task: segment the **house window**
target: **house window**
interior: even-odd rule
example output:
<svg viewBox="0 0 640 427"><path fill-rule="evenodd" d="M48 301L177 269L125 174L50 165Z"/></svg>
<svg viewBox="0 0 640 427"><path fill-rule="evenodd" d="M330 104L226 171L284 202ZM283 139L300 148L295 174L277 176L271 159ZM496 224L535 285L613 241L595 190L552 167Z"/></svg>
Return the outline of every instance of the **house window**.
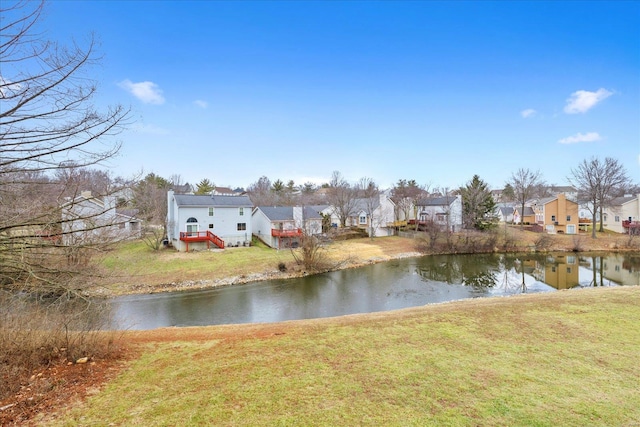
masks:
<svg viewBox="0 0 640 427"><path fill-rule="evenodd" d="M208 215L210 216L214 216L214 207L209 207L209 210Z"/></svg>
<svg viewBox="0 0 640 427"><path fill-rule="evenodd" d="M366 215L360 215L359 218L359 224L366 224L367 222L367 220Z"/></svg>
<svg viewBox="0 0 640 427"><path fill-rule="evenodd" d="M569 275L572 271L571 267L567 267L566 270L568 274L569 272Z"/></svg>
<svg viewBox="0 0 640 427"><path fill-rule="evenodd" d="M211 229L215 228L214 227L214 225L215 224L212 223L208 224L208 228Z"/></svg>
<svg viewBox="0 0 640 427"><path fill-rule="evenodd" d="M197 219L193 217L191 217L187 219L186 230L188 236L192 236L197 235L198 231L198 228Z"/></svg>
<svg viewBox="0 0 640 427"><path fill-rule="evenodd" d="M554 215L551 216L551 221L554 222L556 221L556 216Z"/></svg>
<svg viewBox="0 0 640 427"><path fill-rule="evenodd" d="M619 216L615 216L615 222L620 222L620 217Z"/></svg>
<svg viewBox="0 0 640 427"><path fill-rule="evenodd" d="M243 216L244 214L244 209L245 208L241 207L239 209L239 216Z"/></svg>
<svg viewBox="0 0 640 427"><path fill-rule="evenodd" d="M437 214L436 216L436 220L440 222L444 222L445 220L445 215L443 214Z"/></svg>
<svg viewBox="0 0 640 427"><path fill-rule="evenodd" d="M237 223L237 229L238 231L242 231L246 230L246 223Z"/></svg>
<svg viewBox="0 0 640 427"><path fill-rule="evenodd" d="M569 222L571 221L571 216L569 215L566 216L566 221Z"/></svg>

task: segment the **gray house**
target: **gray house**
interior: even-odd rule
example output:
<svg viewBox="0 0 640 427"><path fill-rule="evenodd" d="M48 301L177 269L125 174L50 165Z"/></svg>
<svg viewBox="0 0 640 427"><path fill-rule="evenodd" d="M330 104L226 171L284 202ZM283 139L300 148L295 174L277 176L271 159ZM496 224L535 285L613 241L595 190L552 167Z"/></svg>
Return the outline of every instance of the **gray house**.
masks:
<svg viewBox="0 0 640 427"><path fill-rule="evenodd" d="M201 250L213 247L223 248L233 246L249 246L252 238L251 218L252 204L248 196L208 195L176 194L172 191L168 191L167 231L168 242L180 251Z"/></svg>
<svg viewBox="0 0 640 427"><path fill-rule="evenodd" d="M462 230L462 200L460 195L455 196L433 197L424 198L416 202L417 213L420 223L432 223L438 225L440 228L454 232Z"/></svg>
<svg viewBox="0 0 640 427"><path fill-rule="evenodd" d="M61 207L61 214L62 220L61 227L63 244L69 245L88 244L94 242L116 241L141 238L142 226L142 221L137 218L137 210L124 210L116 209L116 196L97 197L92 195L91 191L84 191L74 198L67 200Z"/></svg>
<svg viewBox="0 0 640 427"><path fill-rule="evenodd" d="M311 207L279 207L261 206L254 209L252 213L252 227L254 234L269 246L277 249L295 247L300 244L300 240L303 235L314 235L322 232L322 217L317 210Z"/></svg>

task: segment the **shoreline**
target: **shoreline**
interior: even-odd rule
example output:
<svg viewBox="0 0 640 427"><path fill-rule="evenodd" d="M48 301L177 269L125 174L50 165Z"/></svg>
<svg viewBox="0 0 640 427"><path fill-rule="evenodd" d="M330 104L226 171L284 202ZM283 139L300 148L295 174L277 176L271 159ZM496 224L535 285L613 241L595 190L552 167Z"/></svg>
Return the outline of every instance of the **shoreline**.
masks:
<svg viewBox="0 0 640 427"><path fill-rule="evenodd" d="M95 295L112 298L115 297L151 294L214 289L237 285L267 281L268 280L286 280L304 277L336 271L360 267L390 261L397 259L414 258L437 254L426 254L418 252L408 252L382 257L375 257L345 264L341 267L317 272L309 272L301 270L293 271L280 271L276 269L268 271L243 274L216 279L206 279L188 280L156 285L142 283L140 284L128 285L124 292L114 293L109 289L109 285L101 287L99 292Z"/></svg>
<svg viewBox="0 0 640 427"><path fill-rule="evenodd" d="M98 296L112 298L116 297L163 293L214 289L244 284L261 282L269 280L286 280L310 276L329 272L361 267L400 259L444 255L463 255L463 253L451 252L426 253L415 251L411 251L372 257L353 261L348 260L339 267L317 272L308 272L301 269L293 269L285 271L274 269L268 271L254 272L214 279L198 279L160 284L153 284L143 283L123 286L119 285L110 285L102 286L98 292L92 293ZM533 254L572 253L608 253L612 254L634 252L638 252L636 248L604 247L600 246L580 251L575 251L568 248L553 248L549 250L539 251L533 249L518 251L501 251L497 250L486 252L477 251L469 254L491 253L496 254L514 254L518 255ZM114 292L110 287L119 286L120 292Z"/></svg>

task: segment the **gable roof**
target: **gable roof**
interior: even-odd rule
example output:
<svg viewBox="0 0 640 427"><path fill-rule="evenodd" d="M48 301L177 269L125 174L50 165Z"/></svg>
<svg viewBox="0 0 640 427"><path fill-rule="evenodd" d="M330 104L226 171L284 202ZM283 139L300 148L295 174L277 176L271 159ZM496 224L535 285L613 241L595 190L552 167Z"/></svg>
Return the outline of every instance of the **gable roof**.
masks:
<svg viewBox="0 0 640 427"><path fill-rule="evenodd" d="M294 219L293 212L294 208L285 206L262 206L256 208L263 212L266 217L271 221L293 221ZM321 215L317 211L311 207L305 206L303 209L303 215L304 219L322 219Z"/></svg>
<svg viewBox="0 0 640 427"><path fill-rule="evenodd" d="M613 206L620 206L636 199L638 197L634 196L620 196L622 197L617 197L611 200L610 205Z"/></svg>
<svg viewBox="0 0 640 427"><path fill-rule="evenodd" d="M452 204L456 199L456 197L432 197L419 200L416 203L417 206L447 206Z"/></svg>
<svg viewBox="0 0 640 427"><path fill-rule="evenodd" d="M511 215L514 213L514 209L515 208L511 207L502 206L498 208L499 212L504 216Z"/></svg>
<svg viewBox="0 0 640 427"><path fill-rule="evenodd" d="M371 207L374 211L380 204L380 199L381 198L377 197L373 199L365 198L359 198L355 199L354 206L354 212L366 212Z"/></svg>
<svg viewBox="0 0 640 427"><path fill-rule="evenodd" d="M240 196L216 195L202 195L180 194L175 194L174 197L178 207L254 207L248 196L244 195Z"/></svg>
<svg viewBox="0 0 640 427"><path fill-rule="evenodd" d="M540 199L538 202L539 205L545 205L549 203L558 199L559 198L558 195L557 195L549 197ZM565 198L566 202L569 203L577 204L578 203L568 198Z"/></svg>
<svg viewBox="0 0 640 427"><path fill-rule="evenodd" d="M528 206L525 206L524 211L524 215L521 216L528 216L535 215L535 212L532 207ZM517 212L519 213L519 207L515 207L517 208L514 208L514 213Z"/></svg>
<svg viewBox="0 0 640 427"><path fill-rule="evenodd" d="M127 217L134 219L137 219L137 214L138 216L139 210L137 209L116 209L116 215L119 215Z"/></svg>

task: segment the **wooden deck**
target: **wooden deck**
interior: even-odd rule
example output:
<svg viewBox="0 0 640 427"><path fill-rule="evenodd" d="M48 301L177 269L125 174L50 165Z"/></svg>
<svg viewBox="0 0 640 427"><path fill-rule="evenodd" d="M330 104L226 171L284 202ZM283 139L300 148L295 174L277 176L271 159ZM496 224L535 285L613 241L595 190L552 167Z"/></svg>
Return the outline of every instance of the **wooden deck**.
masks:
<svg viewBox="0 0 640 427"><path fill-rule="evenodd" d="M207 242L207 248L209 249L211 243L224 250L225 245L223 240L219 237L209 231L201 231L199 232L180 232L180 240L186 242L186 251L189 252L189 242Z"/></svg>
<svg viewBox="0 0 640 427"><path fill-rule="evenodd" d="M625 230L630 234L640 234L640 221L633 221L625 220L627 221L622 221L622 225Z"/></svg>
<svg viewBox="0 0 640 427"><path fill-rule="evenodd" d="M303 233L302 234L302 229L298 228L296 229L284 230L272 229L270 234L274 237L301 237Z"/></svg>

